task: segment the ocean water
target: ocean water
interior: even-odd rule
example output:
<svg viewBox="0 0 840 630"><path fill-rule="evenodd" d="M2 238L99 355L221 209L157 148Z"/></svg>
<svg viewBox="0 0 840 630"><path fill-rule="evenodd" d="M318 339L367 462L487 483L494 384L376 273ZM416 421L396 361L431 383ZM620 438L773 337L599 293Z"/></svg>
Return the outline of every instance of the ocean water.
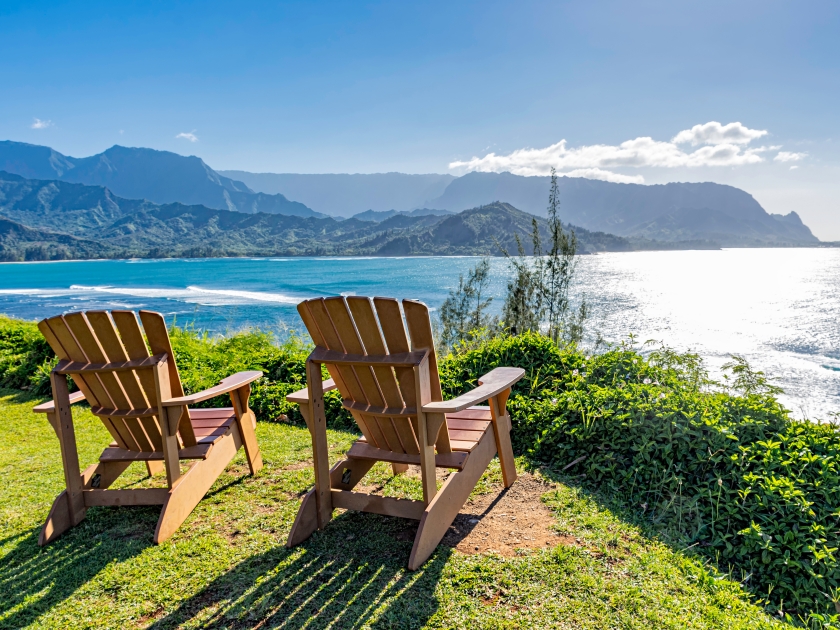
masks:
<svg viewBox="0 0 840 630"><path fill-rule="evenodd" d="M799 418L827 419L829 413L840 411L840 249L732 249L711 251L613 253L580 257L574 290L576 299L585 298L590 306L589 336L599 334L609 342L618 342L633 334L639 343L654 339L677 349L699 352L714 377L733 352L744 356L786 390L781 399ZM435 310L477 260L470 257L410 257L402 258L314 258L130 260L0 264L0 312L32 320L67 311L89 309L152 309L164 313L168 320L217 333L231 332L254 326L284 334L302 328L294 308L299 300L320 295L377 295L420 299ZM492 258L490 295L495 297L494 307L499 308L509 274L505 260Z"/></svg>

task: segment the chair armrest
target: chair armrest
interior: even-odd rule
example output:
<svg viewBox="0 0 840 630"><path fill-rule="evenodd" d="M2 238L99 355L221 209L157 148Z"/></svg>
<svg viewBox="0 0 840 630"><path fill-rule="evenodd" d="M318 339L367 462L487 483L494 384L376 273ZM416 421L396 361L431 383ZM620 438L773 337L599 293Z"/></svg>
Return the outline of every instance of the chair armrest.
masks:
<svg viewBox="0 0 840 630"><path fill-rule="evenodd" d="M166 400L161 403L163 407L181 406L194 404L230 392L246 385L262 377L263 373L260 371L247 371L234 374L220 381L218 385L190 395Z"/></svg>
<svg viewBox="0 0 840 630"><path fill-rule="evenodd" d="M309 402L308 388L305 388L291 393L286 396L287 401L298 404L305 404ZM336 385L333 379L324 380L322 384L324 392L330 391L336 388Z"/></svg>
<svg viewBox="0 0 840 630"><path fill-rule="evenodd" d="M523 368L501 367L492 370L480 378L478 387L454 399L447 401L428 403L421 408L424 413L454 413L483 402L509 388L523 377L525 373Z"/></svg>
<svg viewBox="0 0 840 630"><path fill-rule="evenodd" d="M54 413L54 401L50 400L33 408L33 412L38 413ZM81 391L77 391L69 394L69 403L72 404L83 401L85 399L85 395Z"/></svg>

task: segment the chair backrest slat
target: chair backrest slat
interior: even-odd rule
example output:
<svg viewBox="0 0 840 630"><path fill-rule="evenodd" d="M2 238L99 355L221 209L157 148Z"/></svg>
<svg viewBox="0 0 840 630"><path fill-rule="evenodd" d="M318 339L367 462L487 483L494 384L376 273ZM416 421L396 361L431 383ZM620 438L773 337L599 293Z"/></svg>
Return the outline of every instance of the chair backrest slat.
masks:
<svg viewBox="0 0 840 630"><path fill-rule="evenodd" d="M331 319L335 332L343 347L345 353L363 355L367 354L345 300L341 297L325 299L323 302L327 313ZM353 366L353 370L367 404L383 408L385 402L374 372L370 366ZM362 414L368 428L375 422L389 450L401 453L406 452L394 423L391 419Z"/></svg>
<svg viewBox="0 0 840 630"><path fill-rule="evenodd" d="M182 397L184 393L164 318L159 313L141 310L140 317L153 355L165 353L172 359L167 362L171 392L173 397ZM178 429L183 446L194 446L197 442L187 410L185 408L179 421Z"/></svg>
<svg viewBox="0 0 840 630"><path fill-rule="evenodd" d="M413 337L409 340L399 303L391 298L336 297L307 300L297 307L316 345L321 348L359 357L406 353L414 349L429 350L429 380L440 401L440 385L434 357L434 347L427 307L418 302L404 304L407 314L411 310ZM358 404L359 409L349 409L369 443L381 449L399 453L419 454L417 415L377 414L360 406L390 410L414 407L417 401L413 368L362 363L354 365L326 365L334 378L345 401ZM444 428L441 433L446 437L437 444L439 452L449 452L448 431Z"/></svg>
<svg viewBox="0 0 840 630"><path fill-rule="evenodd" d="M108 361L97 339L93 333L84 314L80 312L64 315L64 320L78 342L79 347L83 349L90 363L107 363ZM121 435L125 435L123 425L131 435L139 451L151 451L153 447L151 442L137 418L130 418L110 417L111 422L117 427ZM131 406L116 373L110 372L99 372L99 379L117 409L127 409Z"/></svg>
<svg viewBox="0 0 840 630"><path fill-rule="evenodd" d="M298 311L315 344L321 347L329 349L336 349L340 346L339 352L344 352L329 318L324 316L326 312L322 301L304 301L298 307ZM327 369L340 391L352 391L360 397L353 400L362 400L362 395L355 374L350 367L327 364ZM364 417L359 413L351 412L365 438L372 444L378 447L385 444L385 440L378 426L374 421L369 427ZM352 383L356 386L351 390L348 382ZM322 332L321 325L325 328L326 333ZM313 311L320 313L317 317Z"/></svg>
<svg viewBox="0 0 840 630"><path fill-rule="evenodd" d="M126 361L131 360L107 311L90 311L86 313L87 319L109 362ZM141 385L137 371L118 372L117 375L129 400L131 409L136 410L151 408L151 403L147 398ZM162 451L162 435L156 416L141 416L139 421L142 425L154 451Z"/></svg>
<svg viewBox="0 0 840 630"><path fill-rule="evenodd" d="M39 328L58 357L62 360L88 362L87 357L81 349L61 316L43 320L39 324ZM93 406L114 408L113 402L107 394L97 374L90 375L78 375L74 380L84 394L87 401ZM121 423L114 424L108 417L103 417L102 421L114 440L120 447L133 450L139 449L133 437L125 426Z"/></svg>
<svg viewBox="0 0 840 630"><path fill-rule="evenodd" d="M353 296L346 298L346 302L356 326L367 355L384 355L388 353L370 298ZM404 400L393 369L385 366L376 366L372 369L386 406L393 408L401 408L413 405L413 401L409 402ZM402 448L406 453L415 454L420 453L414 429L409 418L391 418L390 422L399 438Z"/></svg>
<svg viewBox="0 0 840 630"><path fill-rule="evenodd" d="M132 311L92 311L88 313L74 313L46 319L39 323L39 328L60 359L90 364L91 372L73 373L73 378L83 392L92 409L101 419L119 446L127 450L147 452L162 451L163 443L153 367L119 370L98 370L95 365L145 359L151 356L136 316ZM183 391L163 318L156 314L147 314L149 342L156 354L166 353L169 373L176 375L171 387L175 396L183 395ZM190 424L188 440L184 435L179 436L186 446L195 445L195 440Z"/></svg>
<svg viewBox="0 0 840 630"><path fill-rule="evenodd" d="M407 327L410 335L412 351L429 349L430 353L428 361L430 374L435 376L430 381L431 402L439 402L443 400L440 382L430 318L426 305L414 300L403 300L403 307ZM436 444L439 452L444 453L451 452L448 431L443 429L439 432Z"/></svg>

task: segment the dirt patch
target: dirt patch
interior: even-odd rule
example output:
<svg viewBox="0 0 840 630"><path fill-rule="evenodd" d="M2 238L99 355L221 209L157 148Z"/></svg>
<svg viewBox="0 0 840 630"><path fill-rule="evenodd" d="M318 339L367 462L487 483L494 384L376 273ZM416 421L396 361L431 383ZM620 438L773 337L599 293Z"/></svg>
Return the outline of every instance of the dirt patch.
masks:
<svg viewBox="0 0 840 630"><path fill-rule="evenodd" d="M527 473L519 476L517 480L510 488L477 497L465 505L443 538L442 543L466 554L494 552L504 556L516 556L517 550L543 548L560 544L575 544L574 538L558 535L553 528L555 520L550 510L541 500L541 496L551 490L552 486Z"/></svg>
<svg viewBox="0 0 840 630"><path fill-rule="evenodd" d="M550 510L541 500L541 496L554 487L529 474L523 473L509 489L499 487L490 493L476 497L464 506L445 535L441 543L468 555L492 552L508 557L517 555L517 550L544 548L560 544L579 545L574 537L559 535L553 528L555 520ZM401 540L413 541L417 530L415 525L398 533L396 537Z"/></svg>

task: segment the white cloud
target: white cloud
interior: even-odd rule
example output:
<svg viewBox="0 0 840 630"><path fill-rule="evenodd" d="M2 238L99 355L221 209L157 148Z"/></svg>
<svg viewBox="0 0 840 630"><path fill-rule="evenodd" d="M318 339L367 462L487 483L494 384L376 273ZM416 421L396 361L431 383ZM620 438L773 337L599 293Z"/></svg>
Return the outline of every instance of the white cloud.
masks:
<svg viewBox="0 0 840 630"><path fill-rule="evenodd" d="M450 163L449 168L456 171L505 172L526 176L547 175L552 167L558 169L561 175L584 177L624 183L642 183L644 177L619 174L607 169L653 167L666 168L716 166L732 167L765 162L761 154L769 150L766 146L750 148L743 146L751 140L765 135L767 131L751 130L738 123L723 124L712 122L681 132L670 141L659 141L649 137L640 137L614 145L587 145L569 148L564 140L544 148L526 148L516 150L504 156L490 152L484 156ZM686 151L678 145L691 142L705 144L694 150Z"/></svg>
<svg viewBox="0 0 840 630"><path fill-rule="evenodd" d="M52 120L42 120L38 118L34 118L34 120L30 127L33 129L44 129L53 126Z"/></svg>
<svg viewBox="0 0 840 630"><path fill-rule="evenodd" d="M616 183L630 183L643 184L645 180L642 175L625 175L597 168L586 168L582 169L575 169L571 171L557 174L561 176L585 178L606 181Z"/></svg>
<svg viewBox="0 0 840 630"><path fill-rule="evenodd" d="M195 129L191 132L184 132L180 133L175 136L176 139L185 139L193 143L198 142L198 138L195 134Z"/></svg>
<svg viewBox="0 0 840 630"><path fill-rule="evenodd" d="M694 146L705 144L719 145L724 144L748 144L753 140L768 134L767 130L758 130L750 129L738 122L734 122L724 125L716 121L712 121L701 125L697 124L690 129L679 132L671 141L675 144L682 144L689 143Z"/></svg>
<svg viewBox="0 0 840 630"><path fill-rule="evenodd" d="M804 152L800 153L793 152L781 151L774 157L774 161L779 162L786 162L799 161L805 158L808 154Z"/></svg>
<svg viewBox="0 0 840 630"><path fill-rule="evenodd" d="M799 168L799 166L798 165L794 165L790 167L790 170L795 170Z"/></svg>

